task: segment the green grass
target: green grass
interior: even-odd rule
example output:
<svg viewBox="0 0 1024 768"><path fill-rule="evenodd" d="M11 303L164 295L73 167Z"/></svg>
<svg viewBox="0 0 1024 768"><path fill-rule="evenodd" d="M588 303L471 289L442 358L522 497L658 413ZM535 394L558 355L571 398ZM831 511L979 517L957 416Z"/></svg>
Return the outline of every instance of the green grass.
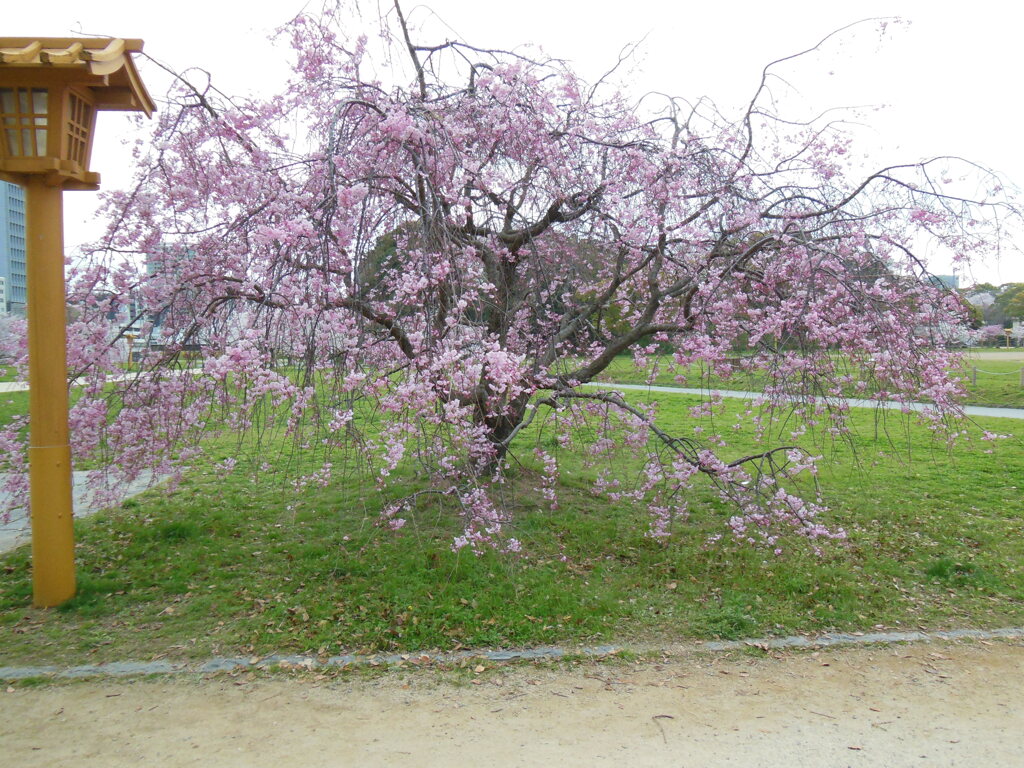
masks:
<svg viewBox="0 0 1024 768"><path fill-rule="evenodd" d="M364 477L354 473L335 479L329 488L295 492L282 474L240 468L227 479L199 471L172 493L155 491L76 524L79 593L60 610L33 610L27 546L0 558L0 663L68 664L130 658L196 659L214 654L317 653L663 640L892 627L1001 626L1024 621L1024 510L1019 483L1024 474L1024 423L981 419L981 425L1015 437L993 443L969 440L948 453L925 431L889 414L858 411L851 442L835 445L819 478L832 507L828 522L847 527L848 543L827 545L820 556L799 541L786 542L783 557L726 540L708 544L732 512L702 487L690 493L692 517L666 545L644 537L645 510L595 497L588 490L594 472L570 452L562 452L568 471L559 490L559 508L553 512L539 496L537 478L529 464L517 470L505 489L515 517L509 531L524 543L526 557L451 552L451 537L460 529L453 511L435 496L426 496L400 533L375 526L382 499ZM661 421L681 433L693 425L686 411L696 398L663 396ZM422 486L408 466L388 479L391 499ZM522 436L525 456L534 440L556 451L553 437L536 429ZM743 405L733 402L706 429L727 427ZM735 456L755 445L752 434L730 433ZM616 457L623 470L635 468L626 457Z"/></svg>
<svg viewBox="0 0 1024 768"><path fill-rule="evenodd" d="M1022 384L1021 371L1024 366L1024 360L989 360L968 360L960 374L964 378L968 393L968 399L972 404L1001 407L1024 407L1024 388Z"/></svg>
<svg viewBox="0 0 1024 768"><path fill-rule="evenodd" d="M0 392L0 427L9 424L12 419L17 416L24 416L28 414L29 402L29 392L25 391L19 392Z"/></svg>

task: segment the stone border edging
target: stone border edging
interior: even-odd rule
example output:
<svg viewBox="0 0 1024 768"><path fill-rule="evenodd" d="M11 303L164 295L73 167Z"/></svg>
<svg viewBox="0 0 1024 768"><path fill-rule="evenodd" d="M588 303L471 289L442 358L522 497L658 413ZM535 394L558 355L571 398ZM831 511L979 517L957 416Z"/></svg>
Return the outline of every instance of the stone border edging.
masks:
<svg viewBox="0 0 1024 768"><path fill-rule="evenodd" d="M273 655L260 658L218 657L203 663L159 661L145 662L116 662L60 668L56 666L0 667L0 680L11 681L41 677L58 679L111 678L189 673L210 674L250 670L291 669L312 671L338 669L354 666L383 666L405 664L424 667L436 663L449 663L473 659L498 662L521 660L557 660L573 654L599 658L622 652L648 653L669 652L662 648L647 648L608 645L569 650L558 647L494 651L461 651L430 654L416 653L363 656L350 654L323 658L313 656ZM979 640L1024 638L1024 626L989 630L964 629L926 632L922 631L857 633L832 633L814 637L798 636L759 638L731 641L702 641L687 645L686 650L723 652L751 647L767 650L806 649L842 646L862 646L897 643L974 639Z"/></svg>

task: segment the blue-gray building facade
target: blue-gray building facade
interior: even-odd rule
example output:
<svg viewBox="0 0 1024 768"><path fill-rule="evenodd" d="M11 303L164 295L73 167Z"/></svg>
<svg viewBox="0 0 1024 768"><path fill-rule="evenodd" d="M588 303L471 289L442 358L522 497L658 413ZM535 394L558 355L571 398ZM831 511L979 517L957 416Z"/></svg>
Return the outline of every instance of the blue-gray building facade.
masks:
<svg viewBox="0 0 1024 768"><path fill-rule="evenodd" d="M0 277L4 278L6 293L6 301L5 306L0 307L0 311L24 313L27 295L26 288L26 241L25 218L25 193L22 187L0 180Z"/></svg>

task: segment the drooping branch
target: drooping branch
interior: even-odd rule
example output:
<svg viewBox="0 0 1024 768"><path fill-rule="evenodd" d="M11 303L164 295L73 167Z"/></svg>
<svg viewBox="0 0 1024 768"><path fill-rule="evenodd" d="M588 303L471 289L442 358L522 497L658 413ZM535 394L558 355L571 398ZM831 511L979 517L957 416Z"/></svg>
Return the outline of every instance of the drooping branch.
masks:
<svg viewBox="0 0 1024 768"><path fill-rule="evenodd" d="M959 303L927 280L922 241L967 258L999 248L1002 222L988 226L989 213L1018 215L1011 198L957 199L936 177L934 164L893 165L865 179L845 165L840 121L801 121L774 114L768 99L773 67L766 68L745 114L730 121L707 99L637 100L605 83L587 83L561 61L452 41L424 42L397 0L379 42L350 40L323 20L295 21L296 78L278 99L233 101L200 84L178 82L134 189L107 198L112 229L76 282L72 301L83 308L74 370L114 371L118 333L143 319L151 346L203 355L207 378L172 380L191 409L239 407L231 426L241 433L279 417L297 446L327 453L359 430L344 405L365 397L374 421L361 432L361 461L385 473L414 460L426 483L455 499L468 516L466 540L494 541L503 518L487 500L541 410L566 408L591 422L597 444L615 443L614 428L594 415L611 412L654 436L645 475L630 498L650 510L676 505L689 469L712 478L752 525L809 525L815 509L802 507L775 482L806 463L786 436L728 461L720 444L684 437L620 395L579 390L630 356L644 374L667 370L683 380L694 367L723 379L747 373L764 381L766 440L774 434L773 409L813 400L822 434L843 434L847 393L933 401L939 414L955 412L956 393L943 343L956 332ZM133 404L109 430L104 410L81 408L81 434L98 436L80 451L186 452L158 424L166 393L141 384L117 394ZM99 289L135 310L114 324L85 299ZM554 416L543 428L568 431L570 420ZM366 66L377 44L388 46L388 57ZM541 458L554 489L557 461ZM760 512L743 506L757 496Z"/></svg>

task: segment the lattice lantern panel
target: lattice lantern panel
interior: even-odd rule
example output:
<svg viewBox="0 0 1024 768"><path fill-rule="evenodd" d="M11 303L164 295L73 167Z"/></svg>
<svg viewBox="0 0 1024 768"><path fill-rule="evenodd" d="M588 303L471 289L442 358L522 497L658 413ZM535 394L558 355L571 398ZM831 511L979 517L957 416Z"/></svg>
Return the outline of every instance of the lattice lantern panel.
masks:
<svg viewBox="0 0 1024 768"><path fill-rule="evenodd" d="M35 158L52 158L62 161L61 167L73 172L84 172L89 165L96 110L86 91L75 88L0 87L0 159L12 161L29 161Z"/></svg>
<svg viewBox="0 0 1024 768"><path fill-rule="evenodd" d="M3 157L12 158L30 158L47 156L48 143L47 138L49 118L49 107L48 88L16 87L1 87L0 92L0 126L3 132L0 148Z"/></svg>
<svg viewBox="0 0 1024 768"><path fill-rule="evenodd" d="M83 170L87 169L89 165L93 132L95 121L95 110L92 104L81 94L74 90L69 90L66 97L67 101L64 111L64 131L62 153L63 158L76 164Z"/></svg>

